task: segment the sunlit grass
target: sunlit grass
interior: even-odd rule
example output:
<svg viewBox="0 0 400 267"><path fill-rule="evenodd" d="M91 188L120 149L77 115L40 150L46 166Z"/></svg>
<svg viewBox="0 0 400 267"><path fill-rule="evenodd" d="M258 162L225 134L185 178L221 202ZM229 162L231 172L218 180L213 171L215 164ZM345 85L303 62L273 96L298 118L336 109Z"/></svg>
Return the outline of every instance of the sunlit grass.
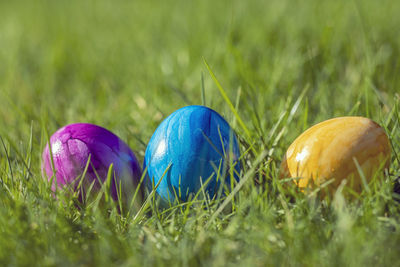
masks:
<svg viewBox="0 0 400 267"><path fill-rule="evenodd" d="M400 175L400 75L400 22L398 1L282 1L278 0L266 1L49 1L0 1L0 264L5 265L37 265L41 266L68 265L106 266L110 265L141 266L168 265L198 266L253 265L334 266L397 265L400 242L400 210L392 189L395 178ZM41 173L41 154L50 134L63 125L76 122L94 123L107 128L126 141L142 162L147 142L161 120L181 106L204 103L224 116L237 133L241 151L241 179L226 196L209 200L200 193L191 201L162 209L153 194L147 195L140 209L121 208L121 204L89 197L83 206L70 194L59 189L56 198ZM368 116L384 127L392 143L392 157L389 175L375 179L366 191L348 200L340 192L321 200L314 195L305 195L296 189L292 180L280 180L278 173L281 160L289 144L308 127L328 118L348 115Z"/></svg>

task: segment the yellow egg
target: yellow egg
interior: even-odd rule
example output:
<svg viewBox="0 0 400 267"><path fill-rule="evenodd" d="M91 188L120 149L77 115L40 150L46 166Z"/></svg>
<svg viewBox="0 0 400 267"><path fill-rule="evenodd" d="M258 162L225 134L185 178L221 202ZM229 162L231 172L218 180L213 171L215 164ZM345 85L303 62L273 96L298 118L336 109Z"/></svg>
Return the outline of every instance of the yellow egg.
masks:
<svg viewBox="0 0 400 267"><path fill-rule="evenodd" d="M325 121L313 126L300 135L289 147L281 164L281 178L298 177L294 180L299 188L318 186L334 178L333 182L328 187L331 189L337 188L341 183L343 179L347 179L347 186L360 193L362 187L362 179L360 175L359 167L368 183L378 171L389 167L391 150L389 140L385 132L382 127L370 119L361 117L339 117Z"/></svg>

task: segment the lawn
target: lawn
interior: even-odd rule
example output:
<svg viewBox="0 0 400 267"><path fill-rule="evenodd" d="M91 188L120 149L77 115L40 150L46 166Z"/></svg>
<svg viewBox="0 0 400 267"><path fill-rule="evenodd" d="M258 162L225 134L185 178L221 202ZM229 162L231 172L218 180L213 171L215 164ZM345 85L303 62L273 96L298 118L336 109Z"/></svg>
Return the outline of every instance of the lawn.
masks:
<svg viewBox="0 0 400 267"><path fill-rule="evenodd" d="M390 0L375 1L371 0L333 1L306 0L192 1L181 0L113 1L52 1L0 1L0 265L13 266L252 266L400 266L400 211L399 196L393 193L394 180L400 175L400 41L400 1ZM128 143L142 164L147 143L160 122L178 108L193 104L209 106L221 114L234 129L240 142L243 186L225 204L223 199L214 203L183 203L168 209L161 209L151 200L140 212L120 213L113 202L81 206L72 198L61 193L55 198L41 172L41 154L50 134L68 123L87 122L106 127ZM296 191L292 182L279 180L279 167L285 151L294 139L310 126L329 118L349 115L370 117L384 127L392 143L392 156L389 174L373 181L361 194L349 198L339 193L325 198L316 198Z"/></svg>

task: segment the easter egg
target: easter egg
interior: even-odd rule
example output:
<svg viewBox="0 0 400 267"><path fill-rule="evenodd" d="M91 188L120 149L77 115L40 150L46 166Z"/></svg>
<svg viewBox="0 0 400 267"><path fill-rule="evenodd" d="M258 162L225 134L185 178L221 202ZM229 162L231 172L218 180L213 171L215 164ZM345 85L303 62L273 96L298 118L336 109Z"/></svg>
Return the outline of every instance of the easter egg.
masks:
<svg viewBox="0 0 400 267"><path fill-rule="evenodd" d="M212 199L222 185L226 184L228 189L237 178L240 171L240 165L239 161L240 153L237 139L229 125L224 118L212 109L202 106L187 106L176 111L169 116L161 123L152 136L146 149L143 169L147 169L146 181L150 190L159 184L156 191L164 202L172 203L176 200L186 201L203 187L205 193ZM233 175L234 179L230 179Z"/></svg>
<svg viewBox="0 0 400 267"><path fill-rule="evenodd" d="M400 176L398 177L394 180L393 186L393 190L396 195L394 199L398 202L400 202Z"/></svg>
<svg viewBox="0 0 400 267"><path fill-rule="evenodd" d="M68 186L74 190L76 190L83 174L86 166L88 166L87 172L82 182L86 189L93 183L93 190L98 190L101 186L100 180L103 184L106 179L110 165L113 164L113 173L111 179L110 193L113 199L118 200L117 187L122 189L121 193L127 196L133 195L140 180L141 176L141 171L139 163L131 149L119 138L114 134L106 129L92 124L84 123L77 123L68 125L59 129L50 137L51 154L47 143L42 155L42 171L49 181L53 181L52 188Z"/></svg>
<svg viewBox="0 0 400 267"><path fill-rule="evenodd" d="M319 186L328 181L334 179L332 183L327 187L331 190L338 187L344 179L347 179L347 185L353 190L360 193L362 189L362 173L367 183L371 180L377 172L389 167L391 150L389 140L383 128L373 121L367 118L361 117L338 117L320 123L313 126L300 135L289 147L281 164L281 177L293 177L297 186L303 189L306 187Z"/></svg>

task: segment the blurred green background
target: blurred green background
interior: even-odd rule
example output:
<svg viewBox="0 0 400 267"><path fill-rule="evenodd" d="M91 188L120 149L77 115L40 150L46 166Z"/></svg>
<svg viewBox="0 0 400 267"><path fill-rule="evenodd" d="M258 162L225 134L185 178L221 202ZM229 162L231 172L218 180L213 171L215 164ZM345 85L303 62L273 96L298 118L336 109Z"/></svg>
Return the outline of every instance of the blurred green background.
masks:
<svg viewBox="0 0 400 267"><path fill-rule="evenodd" d="M146 142L159 121L174 110L184 105L201 104L201 74L205 81L206 103L230 118L229 110L218 93L203 64L204 56L234 103L238 88L241 88L240 108L243 118L251 118L254 111L259 115L263 131L277 119L289 96L296 98L306 87L311 122L351 112L378 118L378 112L388 112L399 89L399 56L400 26L397 14L400 6L398 1L278 1L26 1L2 1L0 5L0 49L1 128L6 128L16 138L26 138L26 128L33 120L35 125L44 119L50 132L64 124L79 121L87 121L107 126L123 135L133 134Z"/></svg>

